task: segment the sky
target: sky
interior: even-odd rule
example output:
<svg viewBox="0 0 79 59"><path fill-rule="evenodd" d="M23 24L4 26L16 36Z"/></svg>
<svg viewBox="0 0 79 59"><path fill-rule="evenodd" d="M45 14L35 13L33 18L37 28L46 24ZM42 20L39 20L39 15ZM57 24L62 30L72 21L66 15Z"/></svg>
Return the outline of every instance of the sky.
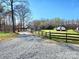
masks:
<svg viewBox="0 0 79 59"><path fill-rule="evenodd" d="M79 0L29 0L31 12L32 14L32 18L35 19L47 18L51 19L52 18L56 18L57 17L65 19L79 19Z"/></svg>

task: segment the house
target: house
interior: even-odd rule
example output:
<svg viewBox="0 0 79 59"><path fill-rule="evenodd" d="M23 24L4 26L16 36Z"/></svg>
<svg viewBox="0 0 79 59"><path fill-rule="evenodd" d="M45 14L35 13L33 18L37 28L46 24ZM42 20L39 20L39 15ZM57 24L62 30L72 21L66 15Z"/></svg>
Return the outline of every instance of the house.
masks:
<svg viewBox="0 0 79 59"><path fill-rule="evenodd" d="M78 28L77 26L76 31L79 31L79 27Z"/></svg>
<svg viewBox="0 0 79 59"><path fill-rule="evenodd" d="M60 26L55 29L58 31L66 31L66 28L62 26Z"/></svg>

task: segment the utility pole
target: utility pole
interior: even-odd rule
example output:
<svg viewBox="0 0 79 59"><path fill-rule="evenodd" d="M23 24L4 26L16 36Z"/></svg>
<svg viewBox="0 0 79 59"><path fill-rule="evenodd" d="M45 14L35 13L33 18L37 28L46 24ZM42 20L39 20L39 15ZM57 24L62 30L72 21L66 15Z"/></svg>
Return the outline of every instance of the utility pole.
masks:
<svg viewBox="0 0 79 59"><path fill-rule="evenodd" d="M14 34L15 32L15 24L14 15L13 4L13 0L9 0L11 1L11 7L12 17L13 29Z"/></svg>

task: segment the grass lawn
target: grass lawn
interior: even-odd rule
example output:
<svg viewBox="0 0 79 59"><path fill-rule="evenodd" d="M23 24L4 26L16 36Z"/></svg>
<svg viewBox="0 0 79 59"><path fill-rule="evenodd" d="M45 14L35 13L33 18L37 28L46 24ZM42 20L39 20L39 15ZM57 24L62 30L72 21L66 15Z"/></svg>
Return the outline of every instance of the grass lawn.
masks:
<svg viewBox="0 0 79 59"><path fill-rule="evenodd" d="M62 31L50 30L43 30L41 31L48 32L59 33L66 33L66 31ZM69 29L71 30L67 30L67 33L75 34L79 34L79 32L73 31L75 30Z"/></svg>
<svg viewBox="0 0 79 59"><path fill-rule="evenodd" d="M44 34L45 38L47 35L47 38L49 38L49 34L46 35L45 37L45 31L46 32L52 32L53 33L52 36L51 40L54 40L60 42L66 42L66 34L62 34L63 33L66 33L66 31L62 31L50 30L41 30L39 33L41 35L42 32L41 31L43 31L43 33L42 37ZM69 29L71 30L67 30L68 35L68 38L69 39L74 39L72 40L68 40L68 44L69 43L72 43L79 44L79 41L78 40L76 41L74 37L79 37L79 35L70 35L73 34L79 34L79 32L73 31L75 30ZM38 32L37 30L36 35L38 35ZM55 34L57 33L61 33L61 34ZM69 37L69 36L73 36L71 37ZM77 39L79 39L79 38L75 38Z"/></svg>
<svg viewBox="0 0 79 59"><path fill-rule="evenodd" d="M0 41L7 40L11 38L13 38L17 36L17 34L15 33L10 33L0 32Z"/></svg>
<svg viewBox="0 0 79 59"><path fill-rule="evenodd" d="M63 33L74 34L79 34L79 32L73 31L75 30L69 29L71 30L67 30L67 32L65 31L61 31L51 30L47 30L35 31L36 33L37 36L39 31L40 32L42 32L40 31L47 32L58 33ZM41 34L42 33L40 33L40 34Z"/></svg>

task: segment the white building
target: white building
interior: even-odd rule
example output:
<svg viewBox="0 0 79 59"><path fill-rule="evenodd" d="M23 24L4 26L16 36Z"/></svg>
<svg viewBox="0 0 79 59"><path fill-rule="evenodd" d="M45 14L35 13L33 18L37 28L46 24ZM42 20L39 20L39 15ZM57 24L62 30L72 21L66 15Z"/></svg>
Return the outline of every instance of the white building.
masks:
<svg viewBox="0 0 79 59"><path fill-rule="evenodd" d="M66 31L66 28L62 26L60 26L55 29L58 31Z"/></svg>
<svg viewBox="0 0 79 59"><path fill-rule="evenodd" d="M79 27L78 28L77 26L76 31L79 31Z"/></svg>

